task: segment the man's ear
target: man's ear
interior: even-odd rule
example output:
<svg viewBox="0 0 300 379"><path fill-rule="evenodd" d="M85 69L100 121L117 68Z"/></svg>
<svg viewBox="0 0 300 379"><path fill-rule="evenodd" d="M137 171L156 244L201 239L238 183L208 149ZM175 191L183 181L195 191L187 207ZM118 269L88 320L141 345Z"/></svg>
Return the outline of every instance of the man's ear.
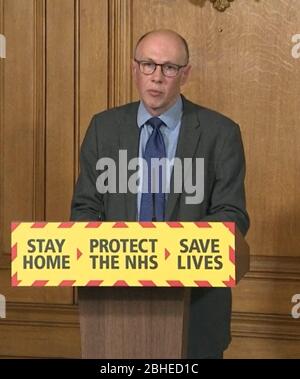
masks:
<svg viewBox="0 0 300 379"><path fill-rule="evenodd" d="M180 85L183 86L188 80L189 79L192 67L189 63L187 66L182 69L183 70L182 72Z"/></svg>

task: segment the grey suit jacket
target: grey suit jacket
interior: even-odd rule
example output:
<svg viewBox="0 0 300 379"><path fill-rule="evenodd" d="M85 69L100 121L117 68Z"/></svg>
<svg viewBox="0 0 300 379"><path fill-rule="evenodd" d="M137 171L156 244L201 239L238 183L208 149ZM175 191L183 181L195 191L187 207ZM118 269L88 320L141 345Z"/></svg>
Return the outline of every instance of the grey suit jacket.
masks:
<svg viewBox="0 0 300 379"><path fill-rule="evenodd" d="M166 207L166 220L173 221L234 221L242 233L246 235L249 225L249 218L246 210L244 184L245 170L244 152L239 127L230 119L216 112L197 105L187 100L183 97L183 115L176 153L176 157L183 158L204 158L204 199L201 204L187 204L185 199L188 194L171 192L168 196ZM119 220L133 221L137 220L137 195L130 193L109 193L101 195L97 192L95 184L99 173L96 169L96 161L103 156L113 158L117 163L119 150L127 150L128 160L138 156L139 142L139 128L137 124L137 112L139 103L135 102L97 114L93 117L82 144L80 159L81 170L75 189L71 208L71 219L78 221L89 221L98 220L115 221ZM226 288L209 289L205 288L196 288L192 290L190 318L190 328L188 350L188 357L198 358L211 355L226 348L230 339L231 291Z"/></svg>

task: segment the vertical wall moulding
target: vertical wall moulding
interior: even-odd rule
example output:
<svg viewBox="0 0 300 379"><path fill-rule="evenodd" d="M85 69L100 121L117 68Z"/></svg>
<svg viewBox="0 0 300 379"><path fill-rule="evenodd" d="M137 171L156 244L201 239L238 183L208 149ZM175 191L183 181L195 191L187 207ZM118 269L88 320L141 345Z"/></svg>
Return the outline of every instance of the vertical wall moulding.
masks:
<svg viewBox="0 0 300 379"><path fill-rule="evenodd" d="M45 220L45 176L46 132L46 80L46 67L45 63L46 59L46 7L45 0L35 0L34 19L34 75L34 98L33 102L34 106L34 171L33 179L34 181L33 212L33 216L34 220Z"/></svg>
<svg viewBox="0 0 300 379"><path fill-rule="evenodd" d="M109 74L108 89L108 105L110 108L116 106L124 104L131 101L132 97L131 88L131 68L132 46L132 0L109 0L109 10L108 14L109 20L109 53L108 70Z"/></svg>
<svg viewBox="0 0 300 379"><path fill-rule="evenodd" d="M0 263L1 261L1 256L3 253L4 248L3 244L4 244L3 237L3 220L4 198L3 193L4 188L3 167L3 162L4 162L2 154L3 154L3 136L4 114L4 71L5 59L0 59L0 229L2 232L0 232ZM4 0L0 0L0 33L5 35L4 24Z"/></svg>
<svg viewBox="0 0 300 379"><path fill-rule="evenodd" d="M75 0L75 8L74 13L75 17L74 24L74 184L75 184L79 171L79 163L80 141L80 0Z"/></svg>
<svg viewBox="0 0 300 379"><path fill-rule="evenodd" d="M80 143L80 4L80 0L75 0L75 8L74 13L75 17L74 24L74 185L75 185L79 172L79 165ZM78 301L77 288L73 288L72 294L73 298L73 304L77 304Z"/></svg>

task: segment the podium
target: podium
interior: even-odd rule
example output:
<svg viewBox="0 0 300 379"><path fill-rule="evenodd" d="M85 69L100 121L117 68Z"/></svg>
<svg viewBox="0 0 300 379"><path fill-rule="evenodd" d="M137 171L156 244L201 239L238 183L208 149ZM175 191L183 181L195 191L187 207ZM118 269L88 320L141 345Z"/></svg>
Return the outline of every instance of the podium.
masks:
<svg viewBox="0 0 300 379"><path fill-rule="evenodd" d="M129 359L136 358L152 359L161 358L182 358L186 357L191 288L199 289L199 296L201 287L234 287L249 269L249 247L233 222L185 222L181 221L151 222L122 222L118 221L98 222L46 222L12 222L11 227L11 282L13 287L78 287L82 354L83 358Z"/></svg>
<svg viewBox="0 0 300 379"><path fill-rule="evenodd" d="M189 312L190 288L169 288L151 287L145 288L129 287L79 287L78 292L80 319L81 345L82 358L103 359L132 359L136 358L153 359L168 359L185 358L187 343L187 332ZM235 228L235 265L236 283L249 271L249 246L237 228Z"/></svg>
<svg viewBox="0 0 300 379"><path fill-rule="evenodd" d="M164 358L179 358L185 355L185 341L188 312L189 289L177 288L95 288L80 287L78 290L80 317L81 340L82 358L124 359L143 358L147 359Z"/></svg>

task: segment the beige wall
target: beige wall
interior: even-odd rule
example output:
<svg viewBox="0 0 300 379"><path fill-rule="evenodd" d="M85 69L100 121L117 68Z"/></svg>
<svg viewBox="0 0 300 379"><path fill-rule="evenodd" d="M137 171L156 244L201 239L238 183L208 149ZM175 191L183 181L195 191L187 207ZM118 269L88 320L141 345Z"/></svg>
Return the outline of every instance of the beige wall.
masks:
<svg viewBox="0 0 300 379"><path fill-rule="evenodd" d="M93 113L137 98L130 76L130 58L133 44L141 34L153 28L167 27L175 29L186 37L190 45L193 72L191 80L184 92L191 100L222 112L240 124L243 137L247 162L246 188L251 227L248 236L252 256L251 271L234 292L233 341L226 357L300 357L300 321L291 317L291 295L300 292L300 192L297 186L300 182L300 131L299 126L300 60L292 57L292 36L300 32L300 11L296 0L233 1L229 9L222 13L215 10L209 1L186 0L0 0L0 33L5 34L7 44L6 59L0 60L0 291L8 299L7 319L0 321L0 356L78 357L80 353L78 320L76 298L72 289L11 288L9 276L9 223L13 220L68 220L71 195L78 170L78 150L90 118Z"/></svg>

